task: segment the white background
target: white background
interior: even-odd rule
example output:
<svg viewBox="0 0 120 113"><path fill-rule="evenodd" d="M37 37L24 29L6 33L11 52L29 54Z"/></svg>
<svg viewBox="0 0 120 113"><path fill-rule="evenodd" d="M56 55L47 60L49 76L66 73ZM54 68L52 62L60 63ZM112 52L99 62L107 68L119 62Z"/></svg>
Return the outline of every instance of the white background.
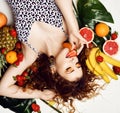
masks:
<svg viewBox="0 0 120 113"><path fill-rule="evenodd" d="M85 102L75 101L76 106L77 112L76 110L76 113L78 113L77 111L80 113L120 113L120 78L119 76L119 80L115 81L116 80L112 80L110 84L107 85L105 89L101 91L100 95L92 99ZM120 46L120 13L119 15L120 11L120 4L119 6L120 1L118 0L100 0L105 6L112 15L115 22L114 24L110 24L112 28L113 32L114 30L118 31L119 35L119 38L117 39ZM41 108L42 113L55 113L55 111L54 111L46 105L42 103L42 102L38 100L38 102ZM2 108L1 106L0 109L0 113L14 113L10 111L10 110ZM116 58L120 59L120 50ZM1 2L5 0L0 0L0 12L2 9L1 10L2 6L1 8ZM9 12L4 10L6 14ZM8 15L9 17L9 14Z"/></svg>

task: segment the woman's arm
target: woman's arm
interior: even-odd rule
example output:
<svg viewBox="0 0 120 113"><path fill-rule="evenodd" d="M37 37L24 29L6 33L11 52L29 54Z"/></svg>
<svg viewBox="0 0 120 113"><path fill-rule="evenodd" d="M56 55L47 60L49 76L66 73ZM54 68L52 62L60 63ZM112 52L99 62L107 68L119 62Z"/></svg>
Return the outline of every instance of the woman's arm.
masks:
<svg viewBox="0 0 120 113"><path fill-rule="evenodd" d="M6 72L2 78L0 82L0 95L9 97L18 98L36 98L47 99L47 100L52 98L55 94L51 91L47 90L43 91L38 90L24 89L23 88L16 85L15 84L16 81L13 78L13 76L15 76L19 74L19 75L23 73L22 72L34 62L37 57L36 53L31 49L28 47L29 48L25 50L23 49L24 54L24 58L22 62L21 62L19 66L16 67L11 65Z"/></svg>
<svg viewBox="0 0 120 113"><path fill-rule="evenodd" d="M77 20L74 13L72 4L72 0L55 0L55 1L57 5L61 11L65 20L65 24L66 23L69 36L70 39L69 39L72 45L74 44L74 41L76 43L77 47L78 47L80 43L79 40L80 38L82 41L82 38L80 34L79 33L79 28Z"/></svg>

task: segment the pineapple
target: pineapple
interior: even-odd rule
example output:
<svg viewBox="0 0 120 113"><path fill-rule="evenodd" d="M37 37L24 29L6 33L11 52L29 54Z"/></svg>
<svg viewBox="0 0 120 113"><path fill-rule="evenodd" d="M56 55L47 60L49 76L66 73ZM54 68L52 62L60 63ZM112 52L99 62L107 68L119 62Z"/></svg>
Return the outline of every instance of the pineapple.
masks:
<svg viewBox="0 0 120 113"><path fill-rule="evenodd" d="M12 32L10 31L14 30L15 32L14 27L10 26L5 26L1 28L0 31L0 49L5 48L6 48L6 50L7 52L14 49L16 43L18 39L16 38L18 37L14 37Z"/></svg>
<svg viewBox="0 0 120 113"><path fill-rule="evenodd" d="M0 52L0 79L2 76L2 70L3 72L5 68L7 68L6 64L7 64L6 60L4 55Z"/></svg>

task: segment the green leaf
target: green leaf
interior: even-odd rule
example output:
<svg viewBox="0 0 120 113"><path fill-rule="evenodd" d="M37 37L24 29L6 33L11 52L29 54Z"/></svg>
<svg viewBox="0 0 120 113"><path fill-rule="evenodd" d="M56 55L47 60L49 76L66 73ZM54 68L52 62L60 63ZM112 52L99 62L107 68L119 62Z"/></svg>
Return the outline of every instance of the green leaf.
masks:
<svg viewBox="0 0 120 113"><path fill-rule="evenodd" d="M99 46L100 50L102 50L103 44L105 43L105 39L101 37L99 37L96 35L95 34L93 42L97 45L98 48Z"/></svg>
<svg viewBox="0 0 120 113"><path fill-rule="evenodd" d="M11 98L0 96L0 105L4 107L5 108L7 108L15 112L16 113L32 113L31 105L33 102L36 103L35 99L17 99Z"/></svg>
<svg viewBox="0 0 120 113"><path fill-rule="evenodd" d="M95 23L99 21L103 21L107 22L114 23L112 16L107 10L103 4L98 0L78 0L77 3L76 14L78 21L80 27L86 26L87 25L89 27L94 28Z"/></svg>

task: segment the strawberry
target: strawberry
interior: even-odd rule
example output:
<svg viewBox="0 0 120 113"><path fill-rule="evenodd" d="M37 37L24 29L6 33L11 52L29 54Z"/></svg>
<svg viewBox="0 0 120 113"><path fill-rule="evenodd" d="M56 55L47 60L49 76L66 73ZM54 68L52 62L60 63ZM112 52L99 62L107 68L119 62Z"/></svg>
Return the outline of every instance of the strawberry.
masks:
<svg viewBox="0 0 120 113"><path fill-rule="evenodd" d="M17 42L15 45L16 50L17 49L21 49L22 47L20 42Z"/></svg>
<svg viewBox="0 0 120 113"><path fill-rule="evenodd" d="M23 77L21 75L17 75L16 78L17 82L23 81Z"/></svg>
<svg viewBox="0 0 120 113"><path fill-rule="evenodd" d="M40 110L40 106L38 104L34 103L33 102L31 106L33 111L35 112L39 112Z"/></svg>
<svg viewBox="0 0 120 113"><path fill-rule="evenodd" d="M28 77L28 72L26 71L25 70L22 74L22 76L26 77L27 75Z"/></svg>
<svg viewBox="0 0 120 113"><path fill-rule="evenodd" d="M96 60L98 63L103 61L103 57L99 55L99 56L96 57Z"/></svg>
<svg viewBox="0 0 120 113"><path fill-rule="evenodd" d="M77 51L75 50L71 50L66 56L66 58L69 58L77 56Z"/></svg>
<svg viewBox="0 0 120 113"><path fill-rule="evenodd" d="M2 48L1 51L1 53L5 55L7 53L6 48Z"/></svg>
<svg viewBox="0 0 120 113"><path fill-rule="evenodd" d="M22 54L21 52L17 54L17 57L20 62L23 61L23 56L24 58L23 52Z"/></svg>
<svg viewBox="0 0 120 113"><path fill-rule="evenodd" d="M113 69L114 73L120 75L120 67L116 66L113 66Z"/></svg>
<svg viewBox="0 0 120 113"><path fill-rule="evenodd" d="M111 34L111 39L113 40L117 39L118 35L118 32L115 31L115 32Z"/></svg>
<svg viewBox="0 0 120 113"><path fill-rule="evenodd" d="M92 42L88 44L89 49L90 48L93 48L94 46L94 44Z"/></svg>
<svg viewBox="0 0 120 113"><path fill-rule="evenodd" d="M15 29L11 29L13 30L10 30L10 34L11 36L16 38L17 37L17 33Z"/></svg>
<svg viewBox="0 0 120 113"><path fill-rule="evenodd" d="M20 81L16 83L19 84L17 85L22 87L24 85L24 81Z"/></svg>
<svg viewBox="0 0 120 113"><path fill-rule="evenodd" d="M31 68L31 69L33 72L37 72L38 69L37 66L32 65Z"/></svg>
<svg viewBox="0 0 120 113"><path fill-rule="evenodd" d="M15 79L16 79L17 83L19 86L23 86L25 82L26 78L26 77L21 75L17 75Z"/></svg>
<svg viewBox="0 0 120 113"><path fill-rule="evenodd" d="M19 66L20 62L18 59L14 64L14 66Z"/></svg>

